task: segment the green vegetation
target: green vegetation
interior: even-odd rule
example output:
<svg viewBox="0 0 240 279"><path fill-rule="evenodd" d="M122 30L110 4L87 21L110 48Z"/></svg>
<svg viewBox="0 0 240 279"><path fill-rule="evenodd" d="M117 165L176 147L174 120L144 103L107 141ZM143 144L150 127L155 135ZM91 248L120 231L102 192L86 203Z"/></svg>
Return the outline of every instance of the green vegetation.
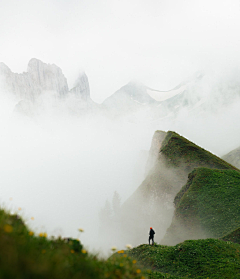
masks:
<svg viewBox="0 0 240 279"><path fill-rule="evenodd" d="M166 158L167 164L170 166L178 166L185 162L186 166L186 169L192 170L193 167L204 167L220 169L232 169L239 170L233 166L216 156L209 152L176 133L171 131L169 131L166 136L162 144L162 147L160 151Z"/></svg>
<svg viewBox="0 0 240 279"><path fill-rule="evenodd" d="M126 200L120 210L121 216L121 233L126 236L126 242L130 242L134 245L146 241L145 228L152 226L157 230L157 241L159 241L164 237L166 230L171 224L172 217L174 213L173 201L178 192L182 189L187 182L189 174L196 168L200 168L205 167L211 169L234 170L236 173L240 171L233 166L174 132L170 131L166 133L160 131L156 131L153 138L151 149L151 154L153 161L149 160L151 169L145 179L129 199ZM175 244L187 239L198 238L215 237L215 235L202 233L198 230L199 234L196 234L196 231L186 237L182 236L185 232L180 233L179 239L174 239L174 242L169 241L163 244ZM226 233L230 231L228 229L222 233ZM224 184L224 179L220 182ZM231 229L236 229L232 225Z"/></svg>
<svg viewBox="0 0 240 279"><path fill-rule="evenodd" d="M197 168L189 176L188 182L177 195L174 201L176 209L172 223L165 236L162 242L164 244L172 244L181 242L187 239L194 239L211 237L216 238L222 237L228 233L240 227L240 174L238 171L230 170L213 170L205 168Z"/></svg>
<svg viewBox="0 0 240 279"><path fill-rule="evenodd" d="M213 239L198 240L189 240L175 246L149 245L141 245L127 252L129 256L134 258L145 268L149 268L154 271L149 273L149 278L210 278L230 278L235 279L240 278L240 245L230 242L225 242L221 240Z"/></svg>
<svg viewBox="0 0 240 279"><path fill-rule="evenodd" d="M222 240L227 241L232 241L232 242L240 244L240 228L239 228L234 231L221 238Z"/></svg>
<svg viewBox="0 0 240 279"><path fill-rule="evenodd" d="M65 240L61 238L55 239L48 239L46 233L41 233L37 236L25 226L21 218L16 215L11 215L0 209L0 278L8 279L16 278L21 279L44 278L58 279L91 278L142 278L142 272L130 258L123 256L115 259L101 260L94 255L89 254L78 240L72 239Z"/></svg>

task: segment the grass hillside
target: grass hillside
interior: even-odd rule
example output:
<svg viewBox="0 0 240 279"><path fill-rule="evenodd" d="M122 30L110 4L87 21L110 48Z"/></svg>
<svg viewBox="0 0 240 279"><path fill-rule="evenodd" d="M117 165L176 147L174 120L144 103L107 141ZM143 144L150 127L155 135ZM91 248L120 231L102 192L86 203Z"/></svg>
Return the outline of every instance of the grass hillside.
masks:
<svg viewBox="0 0 240 279"><path fill-rule="evenodd" d="M220 169L233 169L238 170L238 169L217 156L202 148L190 141L176 133L171 131L169 131L166 136L162 144L160 152L166 157L166 161L169 166L174 166L179 167L182 163L187 170L191 170L196 167L204 167Z"/></svg>
<svg viewBox="0 0 240 279"><path fill-rule="evenodd" d="M188 175L194 168L203 167L219 169L239 170L228 163L200 147L183 137L174 132L170 131L166 133L160 131L156 131L153 137L152 145L150 151L150 155L155 159L150 161L154 163L148 174L143 182L133 194L123 205L121 209L122 236L126 237L126 241L136 245L147 242L149 227L154 227L156 231L156 241L160 241L163 237L168 227L170 226L174 211L173 201L176 195L187 182Z"/></svg>
<svg viewBox="0 0 240 279"><path fill-rule="evenodd" d="M221 239L225 241L229 241L240 244L240 228L237 229L221 238Z"/></svg>
<svg viewBox="0 0 240 279"><path fill-rule="evenodd" d="M149 245L141 245L127 252L129 256L134 258L145 268L152 269L149 273L149 278L202 278L206 279L221 278L235 279L240 278L240 245L235 243L214 239L202 239L198 240L188 240L175 246Z"/></svg>
<svg viewBox="0 0 240 279"><path fill-rule="evenodd" d="M176 207L172 223L161 242L163 244L172 245L183 241L187 239L194 239L211 237L216 238L222 237L234 230L240 227L240 172L233 170L221 170L202 168L197 168L190 175L187 183L176 196L174 202Z"/></svg>
<svg viewBox="0 0 240 279"><path fill-rule="evenodd" d="M61 238L55 239L48 239L46 234L42 233L37 236L25 226L21 219L16 215L11 215L0 209L0 278L9 279L15 278L22 279L30 279L34 278L43 279L49 278L54 279L75 279L79 278L83 279L108 278L143 278L141 271L129 258L122 257L117 259L101 260L94 255L89 254L78 240L72 239L65 240Z"/></svg>

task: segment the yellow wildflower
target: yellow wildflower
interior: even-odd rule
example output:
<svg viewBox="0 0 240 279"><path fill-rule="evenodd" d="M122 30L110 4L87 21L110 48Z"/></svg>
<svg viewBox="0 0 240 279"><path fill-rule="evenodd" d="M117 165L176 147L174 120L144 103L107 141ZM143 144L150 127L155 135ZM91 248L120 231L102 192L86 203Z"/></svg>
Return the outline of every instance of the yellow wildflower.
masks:
<svg viewBox="0 0 240 279"><path fill-rule="evenodd" d="M121 250L117 252L120 254L125 252L123 251L125 250Z"/></svg>
<svg viewBox="0 0 240 279"><path fill-rule="evenodd" d="M138 269L137 268L136 273L140 274L142 272L140 271L142 270Z"/></svg>
<svg viewBox="0 0 240 279"><path fill-rule="evenodd" d="M134 260L132 262L133 264L137 264L135 263L138 261Z"/></svg>
<svg viewBox="0 0 240 279"><path fill-rule="evenodd" d="M30 237L31 236L34 234L31 230L29 233Z"/></svg>
<svg viewBox="0 0 240 279"><path fill-rule="evenodd" d="M34 220L34 217L31 217L31 220Z"/></svg>
<svg viewBox="0 0 240 279"><path fill-rule="evenodd" d="M84 229L80 228L77 230L80 232L84 232Z"/></svg>
<svg viewBox="0 0 240 279"><path fill-rule="evenodd" d="M122 255L125 257L127 257L127 254Z"/></svg>
<svg viewBox="0 0 240 279"><path fill-rule="evenodd" d="M72 249L71 252L72 254L76 252Z"/></svg>
<svg viewBox="0 0 240 279"><path fill-rule="evenodd" d="M13 231L13 227L10 225L6 224L5 226L4 224L4 231L8 233L11 233Z"/></svg>
<svg viewBox="0 0 240 279"><path fill-rule="evenodd" d="M84 254L86 254L88 252L85 250L83 248L81 252Z"/></svg>

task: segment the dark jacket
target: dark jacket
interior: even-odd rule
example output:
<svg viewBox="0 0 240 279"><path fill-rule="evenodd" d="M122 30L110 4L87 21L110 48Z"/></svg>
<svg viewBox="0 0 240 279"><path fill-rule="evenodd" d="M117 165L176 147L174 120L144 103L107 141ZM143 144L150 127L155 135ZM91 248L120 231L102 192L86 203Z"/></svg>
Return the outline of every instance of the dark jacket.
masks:
<svg viewBox="0 0 240 279"><path fill-rule="evenodd" d="M149 233L150 238L154 238L153 237L155 233L153 229L151 229Z"/></svg>

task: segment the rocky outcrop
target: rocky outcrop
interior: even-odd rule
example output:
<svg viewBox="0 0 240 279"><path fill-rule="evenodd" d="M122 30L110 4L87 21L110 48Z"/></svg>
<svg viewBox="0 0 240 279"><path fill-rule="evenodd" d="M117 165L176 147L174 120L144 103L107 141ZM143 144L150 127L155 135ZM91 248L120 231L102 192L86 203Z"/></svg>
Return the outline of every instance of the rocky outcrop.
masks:
<svg viewBox="0 0 240 279"><path fill-rule="evenodd" d="M38 114L42 111L50 110L54 111L60 110L72 114L77 115L99 109L98 105L93 102L90 96L90 89L87 76L84 72L80 74L73 88L69 91L67 80L59 67L53 64L47 64L37 59L33 58L28 63L27 71L20 74L12 72L4 63L0 63L0 74L1 88L8 94L12 94L18 101L17 105L15 106L14 113L19 113L28 116L32 116Z"/></svg>
<svg viewBox="0 0 240 279"><path fill-rule="evenodd" d="M156 131L152 139L151 147L149 151L148 162L147 160L146 169L146 174L148 174L148 173L155 164L158 158L160 150L161 150L162 144L163 141L167 134L166 132L162 131Z"/></svg>
<svg viewBox="0 0 240 279"><path fill-rule="evenodd" d="M87 76L84 72L80 74L75 84L75 88L74 86L70 91L71 94L75 95L76 98L87 102L88 101L90 100L90 89L88 80Z"/></svg>
<svg viewBox="0 0 240 279"><path fill-rule="evenodd" d="M51 91L55 92L56 97L61 97L65 96L68 92L68 87L67 80L63 74L61 69L55 65L47 64L37 59L31 59L28 65L27 72L19 74L18 73L14 73L3 63L0 64L0 72L2 79L3 86L5 91L12 93L19 99L29 100L33 102L44 92Z"/></svg>

